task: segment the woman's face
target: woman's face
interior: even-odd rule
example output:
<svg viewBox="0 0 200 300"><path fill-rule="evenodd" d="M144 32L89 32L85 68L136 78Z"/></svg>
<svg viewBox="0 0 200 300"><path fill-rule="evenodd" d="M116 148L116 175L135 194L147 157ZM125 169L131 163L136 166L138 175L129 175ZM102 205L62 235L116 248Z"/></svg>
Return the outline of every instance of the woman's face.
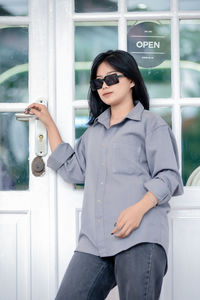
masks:
<svg viewBox="0 0 200 300"><path fill-rule="evenodd" d="M120 77L119 79L119 83L109 86L108 87L104 81L103 84L102 88L97 90L98 94L102 101L108 105L112 105L111 106L119 104L126 101L132 101L129 103L133 103L132 96L132 87L135 85L134 82L126 77ZM115 73L118 75L122 75L122 73L118 71L117 71L110 65L106 62L102 62L98 67L97 69L97 73L96 78L103 78L107 75L109 75Z"/></svg>

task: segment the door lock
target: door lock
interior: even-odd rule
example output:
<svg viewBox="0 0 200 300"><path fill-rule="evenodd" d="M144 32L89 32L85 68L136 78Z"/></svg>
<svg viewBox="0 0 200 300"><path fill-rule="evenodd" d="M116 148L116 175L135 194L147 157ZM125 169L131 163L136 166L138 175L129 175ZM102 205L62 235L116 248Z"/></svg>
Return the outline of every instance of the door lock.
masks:
<svg viewBox="0 0 200 300"><path fill-rule="evenodd" d="M45 164L42 158L43 157L38 156L37 157L36 156L32 162L32 171L33 175L38 176L36 177L41 176L45 173Z"/></svg>
<svg viewBox="0 0 200 300"><path fill-rule="evenodd" d="M35 152L36 156L46 156L47 154L48 145L47 140L47 132L45 127L41 121L33 114L17 113L15 115L17 120L22 121L36 120L35 121ZM47 102L48 101L39 99L36 102L44 105L47 106Z"/></svg>

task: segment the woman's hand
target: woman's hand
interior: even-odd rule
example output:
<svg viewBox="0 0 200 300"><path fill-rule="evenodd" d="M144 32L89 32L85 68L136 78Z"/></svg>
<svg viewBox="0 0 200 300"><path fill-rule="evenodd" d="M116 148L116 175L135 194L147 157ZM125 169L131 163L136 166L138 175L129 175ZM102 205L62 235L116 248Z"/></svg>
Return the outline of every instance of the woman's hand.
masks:
<svg viewBox="0 0 200 300"><path fill-rule="evenodd" d="M122 211L120 215L117 220L116 225L114 229L111 234L113 234L118 231L120 232L114 235L117 237L123 238L129 235L132 231L138 228L140 224L144 214L138 206L137 203L133 205Z"/></svg>
<svg viewBox="0 0 200 300"><path fill-rule="evenodd" d="M148 191L144 196L143 198L133 205L122 211L120 215L117 220L116 225L114 229L111 234L113 234L118 231L120 232L114 235L117 237L123 238L127 236L131 233L131 232L139 227L143 217L146 213L156 205L158 204L158 200L154 194L152 192Z"/></svg>
<svg viewBox="0 0 200 300"><path fill-rule="evenodd" d="M52 152L56 149L59 144L62 143L62 139L59 132L57 127L47 109L45 105L40 104L36 103L33 103L26 108L25 111L26 114L30 113L31 114L35 114L40 120L44 125L46 128L48 133L48 137L50 146Z"/></svg>
<svg viewBox="0 0 200 300"><path fill-rule="evenodd" d="M40 104L36 103L32 103L32 104L28 106L25 110L26 115L27 114L29 113L31 114L35 114L40 120L44 125L47 128L54 123L54 122L45 105Z"/></svg>

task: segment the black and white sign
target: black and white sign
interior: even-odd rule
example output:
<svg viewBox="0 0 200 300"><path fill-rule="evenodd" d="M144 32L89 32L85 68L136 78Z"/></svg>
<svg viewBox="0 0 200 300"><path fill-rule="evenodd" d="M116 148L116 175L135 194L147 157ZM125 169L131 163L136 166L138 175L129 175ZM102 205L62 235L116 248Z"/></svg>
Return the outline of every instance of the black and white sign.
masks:
<svg viewBox="0 0 200 300"><path fill-rule="evenodd" d="M146 68L151 68L160 65L164 61L170 57L170 39L166 24L161 24L153 22L143 22L129 28L128 33L128 52L132 54L136 60L139 66Z"/></svg>

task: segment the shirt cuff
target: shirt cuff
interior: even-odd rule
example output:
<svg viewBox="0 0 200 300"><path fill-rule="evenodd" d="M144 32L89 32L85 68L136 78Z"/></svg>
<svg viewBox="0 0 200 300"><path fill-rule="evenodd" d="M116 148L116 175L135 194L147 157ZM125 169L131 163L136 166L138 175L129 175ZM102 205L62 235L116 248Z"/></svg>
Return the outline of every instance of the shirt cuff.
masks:
<svg viewBox="0 0 200 300"><path fill-rule="evenodd" d="M161 180L163 179L158 178L154 178L144 183L144 187L149 191L153 193L158 200L158 206L167 196L171 197L170 192L170 190L168 186Z"/></svg>
<svg viewBox="0 0 200 300"><path fill-rule="evenodd" d="M74 150L69 143L62 143L60 144L59 144L53 152L52 152L47 161L47 166L51 168L56 171L63 165L66 161L74 152Z"/></svg>

